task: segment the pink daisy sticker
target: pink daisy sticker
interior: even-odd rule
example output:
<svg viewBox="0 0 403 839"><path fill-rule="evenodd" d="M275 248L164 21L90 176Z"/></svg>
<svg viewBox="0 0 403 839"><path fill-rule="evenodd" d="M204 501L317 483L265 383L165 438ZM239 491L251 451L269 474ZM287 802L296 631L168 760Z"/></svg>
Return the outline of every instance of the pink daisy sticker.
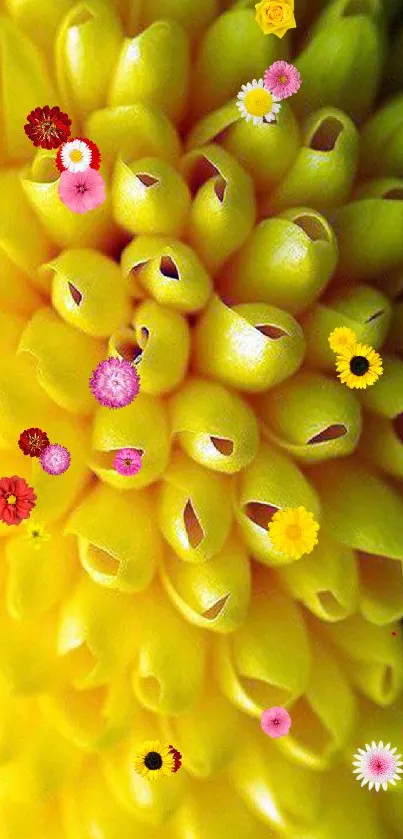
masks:
<svg viewBox="0 0 403 839"><path fill-rule="evenodd" d="M139 393L140 385L140 381L138 373L135 367L128 360L112 357L104 361L100 362L93 372L89 383L91 391L99 403L103 406L111 408L120 408L125 407L131 403Z"/></svg>
<svg viewBox="0 0 403 839"><path fill-rule="evenodd" d="M273 738L281 737L288 734L291 724L291 718L286 709L280 706L275 706L263 711L261 718L261 727L265 734Z"/></svg>
<svg viewBox="0 0 403 839"><path fill-rule="evenodd" d="M65 171L61 173L59 184L59 195L62 202L73 212L82 214L94 209L101 205L105 200L105 184L101 174L95 169L89 168L84 171L77 172Z"/></svg>
<svg viewBox="0 0 403 839"><path fill-rule="evenodd" d="M140 450L133 448L123 448L116 453L114 460L114 468L120 475L127 476L134 476L139 472L142 462L142 453Z"/></svg>
<svg viewBox="0 0 403 839"><path fill-rule="evenodd" d="M280 60L272 64L266 71L264 75L264 85L269 91L280 99L288 98L297 92L301 84L300 74L295 66L284 61Z"/></svg>
<svg viewBox="0 0 403 839"><path fill-rule="evenodd" d="M52 475L60 475L67 471L71 462L71 455L67 448L58 444L50 444L45 448L40 457L40 462L44 471Z"/></svg>

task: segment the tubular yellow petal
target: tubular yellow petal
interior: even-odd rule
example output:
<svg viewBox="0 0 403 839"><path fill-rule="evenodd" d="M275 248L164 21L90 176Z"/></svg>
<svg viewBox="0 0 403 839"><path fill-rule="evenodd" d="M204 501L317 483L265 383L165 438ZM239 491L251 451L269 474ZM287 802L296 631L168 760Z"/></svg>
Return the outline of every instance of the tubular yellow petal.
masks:
<svg viewBox="0 0 403 839"><path fill-rule="evenodd" d="M64 250L57 258L40 269L52 281L52 302L55 309L65 321L83 332L98 338L107 337L123 321L128 319L130 311L128 295L121 272L115 262L93 249Z"/></svg>
<svg viewBox="0 0 403 839"><path fill-rule="evenodd" d="M309 829L313 831L311 835L313 839L318 825L321 808L321 794L319 778L316 773L310 772L283 757L273 742L253 723L245 721L242 727L243 732L240 747L230 770L230 774L236 788L248 807L260 821L285 835L310 836Z"/></svg>
<svg viewBox="0 0 403 839"><path fill-rule="evenodd" d="M63 676L74 689L93 688L108 683L125 670L133 658L136 650L135 633L136 626L134 602L119 592L105 590L87 577L83 577L72 594L65 599L61 610L57 643L59 655L62 659Z"/></svg>
<svg viewBox="0 0 403 839"><path fill-rule="evenodd" d="M7 355L14 356L19 344L21 335L25 326L25 321L21 315L16 313L10 312L0 311L0 353L2 357Z"/></svg>
<svg viewBox="0 0 403 839"><path fill-rule="evenodd" d="M403 618L403 578L400 564L384 557L368 554L360 554L359 559L360 587L360 611L364 618L371 623L382 625L391 623ZM397 636L400 628L395 627Z"/></svg>
<svg viewBox="0 0 403 839"><path fill-rule="evenodd" d="M157 499L157 514L159 526L164 537L181 559L188 562L204 562L212 557L222 549L230 530L232 519L228 478L209 472L177 451L172 457L170 465L166 471Z"/></svg>
<svg viewBox="0 0 403 839"><path fill-rule="evenodd" d="M183 179L170 164L157 158L149 157L134 161L118 158L115 168L112 189L113 212L116 222L127 231L133 234L180 236L184 231L190 206L190 192Z"/></svg>
<svg viewBox="0 0 403 839"><path fill-rule="evenodd" d="M155 156L173 163L178 159L180 152L180 141L176 130L165 114L148 103L142 102L137 102L131 105L102 109L91 113L85 123L85 134L95 142L102 151L103 158L110 167L118 154L124 159L132 160L149 155Z"/></svg>
<svg viewBox="0 0 403 839"><path fill-rule="evenodd" d="M336 836L344 836L348 839L352 839L361 833L368 839L388 839L390 833L383 829L377 814L377 810L373 796L365 795L356 780L349 764L348 768L337 768L325 776L322 785L322 814L320 820L311 831L306 833L306 839L332 839ZM387 796L388 804L390 797L394 799L399 796ZM342 800L344 806L339 806ZM357 741L357 745L362 741Z"/></svg>
<svg viewBox="0 0 403 839"><path fill-rule="evenodd" d="M338 210L334 223L340 249L339 272L348 279L365 280L375 277L381 273L397 268L403 260L403 246L401 232L403 221L402 181L399 180L400 188L385 186L381 195L363 197L359 200L354 200ZM372 230L375 223L378 234L374 237L362 232Z"/></svg>
<svg viewBox="0 0 403 839"><path fill-rule="evenodd" d="M218 0L203 0L203 4L195 4L193 0L147 0L143 7L141 22L143 27L149 26L154 21L168 18L177 21L186 31L191 41L195 42L203 33L205 29L212 21L218 12Z"/></svg>
<svg viewBox="0 0 403 839"><path fill-rule="evenodd" d="M50 64L53 60L53 43L60 23L64 16L72 7L76 0L60 0L56 3L49 4L46 0L5 0L5 5L10 15L17 25L28 37L32 37L32 33L35 33L35 42L48 58ZM35 101L36 106L40 99Z"/></svg>
<svg viewBox="0 0 403 839"><path fill-rule="evenodd" d="M265 442L260 448L256 460L237 477L236 488L235 512L247 546L253 557L263 564L276 566L288 563L293 560L275 551L269 538L267 527L277 509L303 506L312 514L317 522L320 518L319 500L314 490L295 464L284 454Z"/></svg>
<svg viewBox="0 0 403 839"><path fill-rule="evenodd" d="M179 562L176 555L167 550L160 568L161 579L167 593L173 603L186 619L204 629L220 633L232 632L242 624L246 616L249 605L251 582L251 573L249 561L243 547L237 542L235 532L229 538L220 552L203 564L194 564Z"/></svg>
<svg viewBox="0 0 403 839"><path fill-rule="evenodd" d="M138 615L143 617L139 622L138 637L139 646L136 663L132 675L132 682L135 695L138 701L145 708L156 713L170 716L185 713L193 708L201 693L205 672L207 645L206 636L183 619L166 600L159 586L144 594L138 604ZM175 655L171 656L174 648Z"/></svg>
<svg viewBox="0 0 403 839"><path fill-rule="evenodd" d="M121 268L129 283L130 290L134 296L143 296L143 289L150 294L159 303L184 313L197 312L205 306L212 290L211 280L204 267L194 251L188 246L177 240L163 237L139 236L131 242L124 250L121 257Z"/></svg>
<svg viewBox="0 0 403 839"><path fill-rule="evenodd" d="M168 309L151 300L146 300L134 311L132 327L120 329L111 336L109 344L110 354L119 356L137 364L141 380L141 392L156 395L165 394L178 386L184 378L188 366L190 350L190 330L186 319L177 312Z"/></svg>
<svg viewBox="0 0 403 839"><path fill-rule="evenodd" d="M3 14L0 18L0 45L2 88L1 106L2 120L2 133L0 141L0 162L4 163L13 160L28 160L32 155L33 147L23 129L28 114L41 102L48 102L52 104L57 100L44 59L30 39L26 37L10 19Z"/></svg>
<svg viewBox="0 0 403 839"><path fill-rule="evenodd" d="M117 59L122 37L122 29L118 16L109 2L97 2L97 0L79 0L65 16L59 29L56 44L56 67L58 84L68 111L76 115L80 123L92 111L102 107L106 102L108 86L113 68ZM102 46L102 59L100 62L100 42Z"/></svg>
<svg viewBox="0 0 403 839"><path fill-rule="evenodd" d="M212 376L237 389L253 392L263 391L291 375L301 364L305 347L303 333L298 323L288 313L262 303L243 304L230 308L214 293L199 320L193 333L196 364L201 373Z"/></svg>
<svg viewBox="0 0 403 839"><path fill-rule="evenodd" d="M34 377L29 375L29 368L21 357L13 358L11 367L8 359L5 355L0 361L0 444L1 448L14 450L23 469L30 466L30 458L24 458L17 446L19 436L25 428L32 427L46 428L48 418L55 415L56 409L48 397L40 387ZM17 469L16 474L20 474Z"/></svg>
<svg viewBox="0 0 403 839"><path fill-rule="evenodd" d="M230 836L234 839L245 839L253 835L254 839L274 839L274 834L264 825L256 821L253 815L228 782L221 778L212 780L201 785L195 784L175 819L178 839L201 839L208 833L209 839L219 839L224 836Z"/></svg>
<svg viewBox="0 0 403 839"><path fill-rule="evenodd" d="M310 475L320 493L323 505L324 524L335 538L347 546L368 553L403 560L403 536L400 523L403 512L403 501L397 492L369 469L353 458L349 458L339 462L329 462L323 469L316 467L310 471ZM334 493L334 486L338 486L338 493Z"/></svg>
<svg viewBox="0 0 403 839"><path fill-rule="evenodd" d="M277 38L266 38L255 22L254 8L234 8L217 18L207 31L200 48L193 77L192 96L193 112L196 117L200 117L224 104L227 100L236 94L243 83L255 77L259 77L272 62L287 56L286 47Z"/></svg>
<svg viewBox="0 0 403 839"><path fill-rule="evenodd" d="M172 19L155 21L137 37L124 39L110 88L108 104L112 106L129 105L137 101L144 101L159 108L176 123L182 117L187 94L189 66L189 48L188 39L182 27Z"/></svg>
<svg viewBox="0 0 403 839"><path fill-rule="evenodd" d="M259 434L257 422L251 408L239 397L219 384L196 378L188 378L186 382L169 401L169 408L173 433L178 435L179 441L186 453L200 464L217 471L232 474L241 470L255 458L259 442Z"/></svg>
<svg viewBox="0 0 403 839"><path fill-rule="evenodd" d="M242 245L251 232L256 216L255 200L252 180L237 162L221 147L213 144L190 152L183 158L182 168L194 197L189 214L189 241L201 257L211 273L217 272L228 258Z"/></svg>
<svg viewBox="0 0 403 839"><path fill-rule="evenodd" d="M93 370L102 359L105 352L100 341L79 332L68 324L59 319L51 308L38 310L26 327L20 340L19 353L29 354L32 368L36 370L38 381L49 396L59 406L74 413L89 413L94 406L95 401L89 388L89 379ZM64 352L68 343L69 353Z"/></svg>
<svg viewBox="0 0 403 839"><path fill-rule="evenodd" d="M103 250L107 250L116 239L116 229L112 223L110 199L108 193L104 203L95 209L85 214L77 214L68 209L60 199L58 188L60 174L56 168L54 161L55 154L41 149L37 154L31 166L23 172L22 181L22 187L29 202L46 232L59 247L96 247L102 245Z"/></svg>
<svg viewBox="0 0 403 839"><path fill-rule="evenodd" d="M332 229L324 217L308 207L285 211L280 217L265 219L256 226L244 245L226 266L223 289L236 302L263 302L286 309L292 314L300 313L314 302L329 280L336 266L338 252L336 239Z"/></svg>
<svg viewBox="0 0 403 839"><path fill-rule="evenodd" d="M359 597L358 574L356 559L353 551L329 538L327 534L321 532L319 542L314 548L311 554L303 557L292 565L281 567L278 572L279 578L291 595L301 602L321 620L333 622L342 620L355 612L357 608Z"/></svg>
<svg viewBox="0 0 403 839"><path fill-rule="evenodd" d="M7 643L0 646L0 673L7 683L13 693L25 697L33 697L49 689L57 674L57 660L52 640L55 632L54 619L47 617L42 618L41 622L31 621L18 622L11 619L2 612L0 619L0 630L3 637L7 637Z"/></svg>
<svg viewBox="0 0 403 839"><path fill-rule="evenodd" d="M367 622L360 615L355 615L337 625L327 624L324 630L343 657L343 665L349 678L359 691L380 706L390 706L396 699L401 692L403 685L403 666L401 652L395 638L391 634L389 626L376 626Z"/></svg>
<svg viewBox="0 0 403 839"><path fill-rule="evenodd" d="M386 337L390 325L392 307L386 295L377 289L365 284L356 286L347 293L342 290L337 295L330 297L326 305L320 304L315 307L301 320L307 342L307 361L316 367L327 370L334 370L335 356L329 345L329 335L336 327L347 327L352 329L356 335L357 341L371 346L376 349L381 347Z"/></svg>
<svg viewBox="0 0 403 839"><path fill-rule="evenodd" d="M150 499L146 493L124 494L100 484L72 513L67 526L67 532L78 536L78 546L81 563L94 582L106 587L132 593L142 590L148 586L154 574L156 564L159 560L161 548L160 537L153 524L153 511ZM119 527L115 526L118 517Z"/></svg>
<svg viewBox="0 0 403 839"><path fill-rule="evenodd" d="M113 412L107 408L99 408L95 416L93 435L93 452L91 456L90 465L94 472L105 482L118 489L137 489L147 486L161 477L168 464L170 455L170 431L167 411L163 403L154 397L140 393L131 405ZM134 448L143 451L140 470L135 476L127 476L119 474L114 467L114 461L117 451L122 448Z"/></svg>
<svg viewBox="0 0 403 839"><path fill-rule="evenodd" d="M403 173L403 165L401 148L403 104L403 98L401 94L394 97L383 107L378 110L368 121L363 128L361 136L361 162L360 169L363 176L374 175L384 175L401 177Z"/></svg>
<svg viewBox="0 0 403 839"><path fill-rule="evenodd" d="M361 413L359 404L355 397L342 385L321 375L304 371L259 398L257 409L268 438L303 462L315 462L347 455L352 453L357 445L361 430Z"/></svg>
<svg viewBox="0 0 403 839"><path fill-rule="evenodd" d="M274 578L264 571L255 579L249 614L241 627L231 636L220 638L216 647L216 677L226 697L244 712L258 718L267 707L293 703L307 688L310 677L311 660L308 636L302 616L297 606L278 587ZM285 635L287 639L287 657L282 652ZM265 652L270 647L270 656Z"/></svg>
<svg viewBox="0 0 403 839"><path fill-rule="evenodd" d="M370 415L366 416L363 433L360 440L359 451L374 465L388 474L398 478L403 477L403 444L402 413L400 413L394 421L378 416Z"/></svg>
<svg viewBox="0 0 403 839"><path fill-rule="evenodd" d="M325 770L338 760L342 751L350 741L356 718L355 697L349 683L329 649L323 642L313 637L312 652L313 657L310 683L304 695L298 699L291 709L292 724L288 735L278 739L278 746L285 756L289 757L304 766L317 770Z"/></svg>
<svg viewBox="0 0 403 839"><path fill-rule="evenodd" d="M311 115L304 125L303 144L296 159L274 194L270 196L271 211L278 211L290 206L298 206L303 202L321 212L325 212L341 204L348 199L353 184L358 162L359 135L354 123L347 115L336 109L325 108Z"/></svg>

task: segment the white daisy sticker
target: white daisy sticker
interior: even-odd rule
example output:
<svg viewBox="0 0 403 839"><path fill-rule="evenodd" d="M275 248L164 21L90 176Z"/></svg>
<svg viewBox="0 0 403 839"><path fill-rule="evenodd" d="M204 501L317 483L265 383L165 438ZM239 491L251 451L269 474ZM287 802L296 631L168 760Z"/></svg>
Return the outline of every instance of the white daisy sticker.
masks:
<svg viewBox="0 0 403 839"><path fill-rule="evenodd" d="M92 153L90 147L83 140L77 139L64 143L60 153L61 161L65 169L74 173L86 171L90 166L92 158Z"/></svg>
<svg viewBox="0 0 403 839"><path fill-rule="evenodd" d="M392 749L389 742L385 747L381 740L377 745L374 740L371 745L366 744L365 749L359 749L352 764L356 767L353 771L362 787L368 784L368 790L374 789L378 792L380 788L387 790L388 783L395 785L397 780L401 780L400 775L403 771L401 767L403 763L400 759L401 755L395 755L396 747Z"/></svg>
<svg viewBox="0 0 403 839"><path fill-rule="evenodd" d="M264 79L254 80L243 86L237 97L237 106L242 116L247 122L252 121L256 125L265 122L273 122L280 110L281 106L280 99L268 90L264 85Z"/></svg>

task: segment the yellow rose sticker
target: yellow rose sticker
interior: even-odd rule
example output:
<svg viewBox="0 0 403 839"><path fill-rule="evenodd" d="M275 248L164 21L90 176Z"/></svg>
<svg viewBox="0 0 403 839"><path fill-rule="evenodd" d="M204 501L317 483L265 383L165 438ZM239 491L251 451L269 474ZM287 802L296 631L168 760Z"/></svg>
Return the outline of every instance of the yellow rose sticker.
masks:
<svg viewBox="0 0 403 839"><path fill-rule="evenodd" d="M255 5L256 13L255 19L260 26L264 34L275 34L281 39L288 30L288 29L297 27L294 15L294 0L262 0Z"/></svg>

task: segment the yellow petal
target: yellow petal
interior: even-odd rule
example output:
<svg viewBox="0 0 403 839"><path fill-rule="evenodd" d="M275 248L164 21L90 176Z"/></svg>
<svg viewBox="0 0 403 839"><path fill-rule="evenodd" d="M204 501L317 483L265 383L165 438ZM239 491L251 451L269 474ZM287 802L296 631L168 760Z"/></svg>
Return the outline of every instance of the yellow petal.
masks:
<svg viewBox="0 0 403 839"><path fill-rule="evenodd" d="M126 592L140 591L148 586L154 574L156 564L159 559L161 549L160 538L153 521L153 511L149 497L146 493L122 494L111 488L101 484L74 509L67 525L67 532L75 534L78 538L80 560L84 568L94 581L100 585ZM117 516L119 520L119 527L115 527Z"/></svg>
<svg viewBox="0 0 403 839"><path fill-rule="evenodd" d="M186 100L189 68L189 46L187 37L182 27L172 19L155 21L137 37L124 39L110 88L108 104L113 106L130 105L138 101L153 105L163 110L175 123L181 118Z"/></svg>
<svg viewBox="0 0 403 839"><path fill-rule="evenodd" d="M263 571L254 581L250 610L245 622L233 635L221 638L216 647L216 674L221 688L226 696L243 711L258 718L267 707L292 703L303 694L309 684L311 663L308 634L298 607L278 587L274 578ZM283 653L283 639L287 636L287 657ZM270 656L266 654L270 647Z"/></svg>
<svg viewBox="0 0 403 839"><path fill-rule="evenodd" d="M157 158L149 157L134 161L127 159L118 158L115 168L112 187L112 195L114 218L119 225L132 234L140 234L180 236L184 231L190 206L190 192L185 182L178 172L168 163Z"/></svg>
<svg viewBox="0 0 403 839"><path fill-rule="evenodd" d="M188 455L205 467L228 474L238 472L250 463L256 457L259 441L259 432L255 417L249 406L239 397L218 384L197 378L189 378L169 401L169 408L173 433L178 435L179 442Z"/></svg>
<svg viewBox="0 0 403 839"><path fill-rule="evenodd" d="M331 539L321 530L319 542L314 548L311 554L288 566L284 566L279 569L279 577L291 595L301 602L321 620L330 621L338 621L344 619L355 612L358 604L358 576L356 559L353 551Z"/></svg>
<svg viewBox="0 0 403 839"><path fill-rule="evenodd" d="M32 369L36 370L39 383L54 402L66 410L75 413L89 413L95 406L95 401L89 388L89 379L93 370L103 358L105 352L100 341L79 332L58 318L51 308L38 309L21 336L19 351L22 355L29 354L29 361ZM65 346L69 346L69 353L65 352Z"/></svg>
<svg viewBox="0 0 403 839"><path fill-rule="evenodd" d="M244 549L232 534L220 552L203 564L192 564L178 561L177 556L169 551L166 551L160 570L161 578L166 591L175 606L185 618L200 627L215 632L224 633L231 632L243 624L249 605L251 581L250 564Z"/></svg>
<svg viewBox="0 0 403 839"><path fill-rule="evenodd" d="M49 4L46 0L5 0L5 4L10 16L18 26L28 37L32 37L32 33L35 33L35 43L45 54L51 64L53 60L53 44L60 22L77 0L60 0L56 3Z"/></svg>
<svg viewBox="0 0 403 839"><path fill-rule="evenodd" d="M101 246L104 251L110 249L116 242L117 231L111 217L111 205L108 188L106 199L99 207L84 214L80 214L73 212L67 208L60 199L58 190L60 174L56 168L54 162L55 154L45 150L39 150L30 167L24 170L22 177L22 186L29 203L49 237L61 248L70 247L96 247Z"/></svg>
<svg viewBox="0 0 403 839"><path fill-rule="evenodd" d="M235 511L247 546L253 557L264 564L276 566L289 563L290 559L275 551L269 538L267 527L277 509L303 506L312 514L317 522L320 517L319 500L314 490L295 464L284 454L265 442L260 448L256 460L237 477Z"/></svg>
<svg viewBox="0 0 403 839"><path fill-rule="evenodd" d="M168 18L176 21L184 28L192 42L196 42L202 35L207 26L213 21L218 12L218 0L205 0L201 3L194 3L194 0L146 0L143 7L142 18L142 26L145 27L150 25L154 21Z"/></svg>
<svg viewBox="0 0 403 839"><path fill-rule="evenodd" d="M120 329L111 336L109 344L109 354L137 362L141 379L141 392L156 395L164 394L176 388L184 378L188 365L190 349L190 331L186 319L177 312L168 309L151 300L145 300L135 311L133 317L133 327Z"/></svg>
<svg viewBox="0 0 403 839"><path fill-rule="evenodd" d="M121 272L115 262L97 251L85 248L63 251L57 258L40 269L41 273L46 274L52 284L52 302L59 315L68 323L80 330L95 337L108 337L117 326L128 319L130 311L128 295Z"/></svg>
<svg viewBox="0 0 403 839"><path fill-rule="evenodd" d="M299 325L291 315L279 309L260 303L243 304L230 308L218 296L213 293L193 332L196 367L205 375L209 375L238 390L254 392L263 391L291 375L301 364L305 347L303 333Z"/></svg>
<svg viewBox="0 0 403 839"><path fill-rule="evenodd" d="M162 476L170 458L170 431L167 412L163 403L155 397L140 393L131 405L114 412L107 408L99 408L95 416L93 435L93 451L90 464L95 473L105 482L118 489L137 489L147 486ZM118 449L133 447L142 451L141 467L139 472L133 476L120 475L114 467L114 460Z"/></svg>
<svg viewBox="0 0 403 839"><path fill-rule="evenodd" d="M85 123L85 135L91 138L102 151L102 158L110 167L119 153L123 159L135 160L146 155L151 155L173 163L178 159L180 152L180 140L175 128L163 112L147 103L143 102L137 102L131 105L103 109L91 113Z"/></svg>
<svg viewBox="0 0 403 839"><path fill-rule="evenodd" d="M359 558L360 586L360 612L367 621L380 625L389 624L403 617L403 578L400 564L381 556L362 554Z"/></svg>
<svg viewBox="0 0 403 839"><path fill-rule="evenodd" d="M103 106L106 102L108 88L112 71L117 58L122 37L122 28L118 17L111 4L94 0L79 0L66 15L58 32L56 44L56 67L58 84L68 111L75 114L81 122L90 112ZM100 62L100 49L103 58Z"/></svg>
<svg viewBox="0 0 403 839"><path fill-rule="evenodd" d="M30 112L40 103L54 105L57 100L44 59L29 38L22 34L13 21L2 14L0 21L0 44L2 91L1 111L2 117L2 135L0 141L0 163L12 160L27 160L33 155L33 145L26 135L23 127Z"/></svg>
<svg viewBox="0 0 403 839"><path fill-rule="evenodd" d="M0 361L0 444L2 448L15 450L23 469L31 465L29 456L25 458L17 447L19 436L25 428L38 427L45 430L49 416L54 417L56 410L50 399L42 390L33 376L29 374L29 368L21 357L13 357L11 367L6 355Z"/></svg>
<svg viewBox="0 0 403 839"><path fill-rule="evenodd" d="M243 244L252 230L256 215L255 199L252 180L233 158L221 146L211 145L189 152L182 160L182 169L194 196L190 211L188 234L190 242L201 257L211 273L217 272L228 258Z"/></svg>
<svg viewBox="0 0 403 839"><path fill-rule="evenodd" d="M179 452L173 455L158 494L157 505L157 514L159 526L164 537L182 560L190 562L203 562L217 554L223 547L230 530L232 519L228 479L222 476L206 470Z"/></svg>

